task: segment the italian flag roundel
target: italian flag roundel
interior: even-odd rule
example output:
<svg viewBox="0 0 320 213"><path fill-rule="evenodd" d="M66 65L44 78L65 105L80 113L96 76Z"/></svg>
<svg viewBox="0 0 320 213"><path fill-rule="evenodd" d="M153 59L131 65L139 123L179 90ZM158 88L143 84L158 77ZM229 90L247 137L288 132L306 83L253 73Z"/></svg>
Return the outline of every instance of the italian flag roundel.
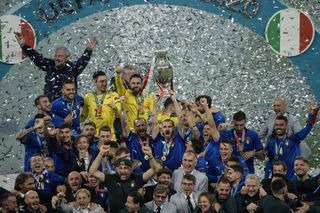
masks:
<svg viewBox="0 0 320 213"><path fill-rule="evenodd" d="M1 37L0 46L0 61L4 63L13 64L19 63L19 62L23 61L26 57L19 45L15 37L14 32L20 32L25 39L26 44L35 49L36 41L35 32L32 26L24 19L18 16L7 15L0 17L0 33Z"/></svg>
<svg viewBox="0 0 320 213"><path fill-rule="evenodd" d="M311 20L307 15L300 11L292 8L287 8L289 9L282 10L273 15L269 21L267 25L265 34L267 41L275 52L283 56L296 56L302 53L308 49L312 43L314 36L314 29L313 24Z"/></svg>

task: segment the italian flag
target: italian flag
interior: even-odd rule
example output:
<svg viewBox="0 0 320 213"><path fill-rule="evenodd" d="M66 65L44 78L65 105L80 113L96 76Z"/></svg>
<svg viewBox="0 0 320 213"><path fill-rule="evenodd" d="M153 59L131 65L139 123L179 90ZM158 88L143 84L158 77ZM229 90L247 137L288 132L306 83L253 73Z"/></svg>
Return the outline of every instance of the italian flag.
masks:
<svg viewBox="0 0 320 213"><path fill-rule="evenodd" d="M312 43L314 36L314 29L313 24L310 18L302 12L296 9L290 8L278 12L272 16L267 25L266 32L266 38L267 42L271 45L272 49L277 53L284 56L295 56L300 54L307 50Z"/></svg>
<svg viewBox="0 0 320 213"><path fill-rule="evenodd" d="M0 39L1 37L0 46L0 61L10 64L14 64L23 61L26 57L19 45L15 37L14 32L20 32L25 39L27 45L34 48L36 43L35 32L32 26L24 19L20 17L11 15L0 16Z"/></svg>

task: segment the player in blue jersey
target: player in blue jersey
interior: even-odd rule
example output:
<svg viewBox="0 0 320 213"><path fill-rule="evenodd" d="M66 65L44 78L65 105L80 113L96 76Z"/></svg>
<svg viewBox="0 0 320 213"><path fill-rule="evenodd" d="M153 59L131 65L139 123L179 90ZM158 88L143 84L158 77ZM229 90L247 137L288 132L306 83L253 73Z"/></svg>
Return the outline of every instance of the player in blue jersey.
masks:
<svg viewBox="0 0 320 213"><path fill-rule="evenodd" d="M48 120L50 118L55 127L58 127L65 122L64 119L63 119L58 116L53 114L52 111L52 106L50 102L49 97L46 95L40 95L35 98L34 103L38 111L37 113L43 114L47 116L48 116ZM25 127L25 129L32 127L35 123L35 119L34 118L30 120L29 120ZM47 121L47 118L46 119Z"/></svg>
<svg viewBox="0 0 320 213"><path fill-rule="evenodd" d="M235 165L235 164L240 165L243 167L244 173L243 171L242 181L244 181L246 176L249 172L248 168L243 158L242 157L234 156L232 155L233 151L232 145L231 141L223 140L222 140L220 144L220 157L208 165L207 174L209 181L215 183L222 175L226 173L228 168L230 165ZM232 159L232 164L230 162Z"/></svg>
<svg viewBox="0 0 320 213"><path fill-rule="evenodd" d="M287 170L287 176L290 180L294 180L294 161L296 157L302 155L299 146L300 142L305 139L311 130L312 126L315 122L319 109L319 108L314 109L310 108L307 122L306 126L298 132L294 134L290 135L287 134L288 120L286 116L281 115L277 116L275 121L274 128L275 130L271 137L269 137L266 145L267 155L269 159L268 165L272 166L274 162L279 160L284 161L287 165L288 169Z"/></svg>
<svg viewBox="0 0 320 213"><path fill-rule="evenodd" d="M250 173L254 174L254 157L263 160L264 158L264 149L259 137L256 131L246 128L246 114L241 111L237 111L233 116L233 121L232 121L234 128L220 132L222 140L229 140L232 142L233 150L233 155L243 157L249 169Z"/></svg>
<svg viewBox="0 0 320 213"><path fill-rule="evenodd" d="M212 105L212 99L210 96L206 95L201 95L197 97L196 96L195 102L199 109L200 113L205 113L206 111L204 107L204 106L208 106L210 111L217 126L221 125L225 123L225 117L221 111L217 107L213 106Z"/></svg>
<svg viewBox="0 0 320 213"><path fill-rule="evenodd" d="M157 119L157 107L160 96L158 93L154 95L154 104L152 116L152 137L153 141L152 145L153 151L155 158L163 161L164 165L172 171L176 169L181 166L182 160L183 155L185 151L185 143L186 143L185 139L184 126L180 123L176 129L173 121L169 119L165 119L162 123L162 128L160 132L159 125ZM181 119L181 110L179 105L176 99L175 93L173 91L169 91L170 94L175 106L177 115Z"/></svg>
<svg viewBox="0 0 320 213"><path fill-rule="evenodd" d="M24 167L24 171L27 172L31 171L30 162L31 157L36 154L46 157L48 156L48 151L44 135L44 122L43 118L46 116L43 114L36 114L34 118L35 122L34 126L23 130L17 134L16 139L20 141L25 146Z"/></svg>
<svg viewBox="0 0 320 213"><path fill-rule="evenodd" d="M72 126L75 135L76 135L80 134L81 130L80 129L80 112L81 108L84 104L84 99L80 96L76 95L75 86L74 82L70 80L66 80L63 84L62 89L62 96L56 99L52 102L52 113L62 118L68 123Z"/></svg>

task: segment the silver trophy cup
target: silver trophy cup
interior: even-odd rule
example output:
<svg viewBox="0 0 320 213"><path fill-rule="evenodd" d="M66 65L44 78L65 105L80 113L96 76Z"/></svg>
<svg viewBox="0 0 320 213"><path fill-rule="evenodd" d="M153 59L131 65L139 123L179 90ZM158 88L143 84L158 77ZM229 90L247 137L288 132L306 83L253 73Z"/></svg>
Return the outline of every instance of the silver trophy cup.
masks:
<svg viewBox="0 0 320 213"><path fill-rule="evenodd" d="M165 50L159 50L155 52L156 57L155 60L155 65L153 73L154 78L159 88L160 96L170 97L169 96L168 91L168 87L169 89L173 89L173 67L167 55L168 51L168 49L163 49Z"/></svg>

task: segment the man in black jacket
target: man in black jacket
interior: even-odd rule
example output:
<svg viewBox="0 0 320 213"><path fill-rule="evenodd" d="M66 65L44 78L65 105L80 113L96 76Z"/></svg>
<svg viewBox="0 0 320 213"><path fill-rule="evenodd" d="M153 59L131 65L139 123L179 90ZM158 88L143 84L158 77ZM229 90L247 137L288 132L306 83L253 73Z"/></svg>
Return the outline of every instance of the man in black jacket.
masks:
<svg viewBox="0 0 320 213"><path fill-rule="evenodd" d="M96 47L97 42L96 38L88 39L87 46L84 52L80 58L75 62L69 61L70 51L65 47L58 47L55 52L54 59L49 59L44 57L35 50L26 44L25 38L21 34L16 32L16 38L19 44L24 52L35 64L39 68L46 72L45 80L44 93L46 95L50 98L51 101L61 96L60 91L61 91L63 82L68 79L74 81L77 89L77 79L78 75L80 75L87 65L89 61L92 54L92 50Z"/></svg>

